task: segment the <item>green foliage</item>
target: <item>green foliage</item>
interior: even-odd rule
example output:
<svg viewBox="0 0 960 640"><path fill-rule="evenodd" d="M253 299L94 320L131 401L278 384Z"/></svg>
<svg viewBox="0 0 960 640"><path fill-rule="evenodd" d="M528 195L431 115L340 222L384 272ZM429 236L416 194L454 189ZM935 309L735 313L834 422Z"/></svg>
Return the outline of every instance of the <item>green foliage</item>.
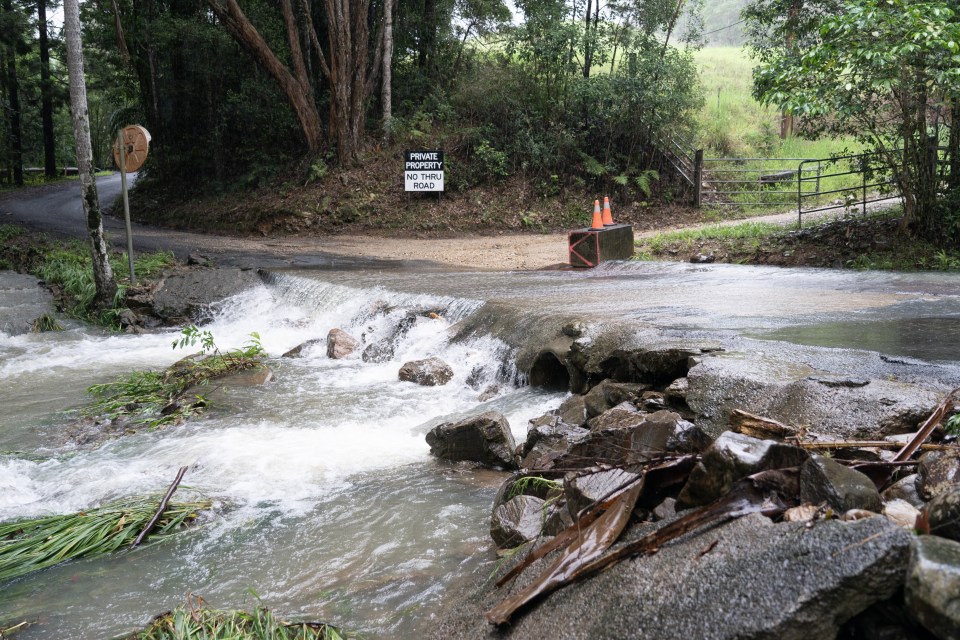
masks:
<svg viewBox="0 0 960 640"><path fill-rule="evenodd" d="M226 611L207 608L201 598L193 602L157 616L145 630L126 636L120 640L348 640L355 637L329 624L313 622L290 623L280 620L268 609L261 606L252 613L240 610Z"/></svg>
<svg viewBox="0 0 960 640"><path fill-rule="evenodd" d="M760 62L755 78L755 93L761 101L801 116L801 130L808 135L852 135L879 154L904 197L906 220L928 239L943 240L947 235L941 210L935 205L940 188L939 179L930 169L930 135L936 145L938 129L958 126L956 117L944 118L955 106L960 90L960 19L954 2L906 0L847 0L840 2L819 1L811 4L825 12L817 14L806 7L795 18L766 18L757 21L757 29L767 26L767 35L784 31L797 34L790 49L754 47ZM956 170L960 144L952 143L949 152ZM952 182L956 185L960 176L953 175Z"/></svg>
<svg viewBox="0 0 960 640"><path fill-rule="evenodd" d="M38 333L56 331L63 331L64 327L56 318L49 314L43 314L34 320L31 324L31 332Z"/></svg>
<svg viewBox="0 0 960 640"><path fill-rule="evenodd" d="M948 419L946 423L946 431L951 435L960 436L960 414L955 414Z"/></svg>
<svg viewBox="0 0 960 640"><path fill-rule="evenodd" d="M553 480L537 476L530 475L519 478L513 485L509 493L510 498L530 492L541 492L545 493L554 490L562 490L563 485L561 480Z"/></svg>
<svg viewBox="0 0 960 640"><path fill-rule="evenodd" d="M32 270L33 274L61 290L64 304L64 311L68 316L109 327L117 326L127 286L121 282L111 308L97 311L92 304L96 293L89 250L83 243L76 241L52 249L46 253L38 267ZM159 252L135 258L135 270L140 277L148 279L157 275L164 269L175 262L171 252ZM115 273L122 273L128 269L125 254L111 255L111 266Z"/></svg>
<svg viewBox="0 0 960 640"><path fill-rule="evenodd" d="M69 560L115 552L131 544L156 512L161 496L150 495L120 501L78 513L11 522L0 524L0 583ZM209 500L186 503L170 503L147 540L158 541L165 539L197 518L197 512L211 507Z"/></svg>
<svg viewBox="0 0 960 640"><path fill-rule="evenodd" d="M264 354L259 335L255 331L243 348L222 353L218 348L210 331L200 331L195 325L183 328L180 338L173 342L174 349L195 345L199 341L206 357L191 356L179 361L164 371L139 371L109 383L93 385L87 391L95 397L95 401L83 408L82 414L90 418L106 419L123 424L128 429L142 426L152 429L179 424L203 412L208 404L206 399L191 390L204 385L217 378L261 365Z"/></svg>

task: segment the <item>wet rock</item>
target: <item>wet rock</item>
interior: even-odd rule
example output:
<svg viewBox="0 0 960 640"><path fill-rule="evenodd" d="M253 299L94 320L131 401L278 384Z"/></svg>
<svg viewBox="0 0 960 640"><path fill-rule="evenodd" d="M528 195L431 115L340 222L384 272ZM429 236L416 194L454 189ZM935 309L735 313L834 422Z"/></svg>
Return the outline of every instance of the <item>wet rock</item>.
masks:
<svg viewBox="0 0 960 640"><path fill-rule="evenodd" d="M920 536L914 545L908 569L904 594L908 612L918 622L938 638L955 640L960 637L960 543L935 536Z"/></svg>
<svg viewBox="0 0 960 640"><path fill-rule="evenodd" d="M194 252L189 254L188 253L187 264L193 266L210 266L212 262L210 258L202 254Z"/></svg>
<svg viewBox="0 0 960 640"><path fill-rule="evenodd" d="M895 408L879 421L879 433L884 436L916 432L920 424L924 422L929 415L931 407L923 405L907 404Z"/></svg>
<svg viewBox="0 0 960 640"><path fill-rule="evenodd" d="M894 499L885 503L883 509L883 514L896 525L912 530L915 526L917 517L920 513L919 509L905 500L899 499Z"/></svg>
<svg viewBox="0 0 960 640"><path fill-rule="evenodd" d="M564 493L567 499L568 510L576 520L580 511L588 507L597 501L612 497L625 490L626 485L638 479L640 475L620 468L588 470L569 474L564 481Z"/></svg>
<svg viewBox="0 0 960 640"><path fill-rule="evenodd" d="M574 524L574 520L568 509L568 506L565 501L559 500L551 503L547 506L547 516L543 528L543 535L548 536L554 536L563 531Z"/></svg>
<svg viewBox="0 0 960 640"><path fill-rule="evenodd" d="M642 392L649 389L649 385L633 383L619 383L608 379L595 386L584 396L584 400L587 413L590 417L598 416L609 409L623 402L633 400Z"/></svg>
<svg viewBox="0 0 960 640"><path fill-rule="evenodd" d="M636 407L629 403L624 403L612 408L589 420L587 424L590 430L595 432L610 429L626 429L633 428L643 422L645 415L639 412Z"/></svg>
<svg viewBox="0 0 960 640"><path fill-rule="evenodd" d="M802 465L800 479L801 501L813 504L827 503L835 512L842 513L852 510L865 510L879 514L883 508L882 501L874 483L864 474L823 456L813 455Z"/></svg>
<svg viewBox="0 0 960 640"><path fill-rule="evenodd" d="M810 529L803 523L773 523L756 513L664 546L655 554L619 563L599 574L556 591L497 632L496 637L516 640L674 638L696 639L765 638L784 640L809 640L835 638L840 625L874 603L891 597L901 586L910 554L911 535L878 516L848 524L833 520L820 522ZM505 597L507 591L486 585L466 594L438 621L431 637L439 639L478 640L493 635L482 614ZM547 557L526 571L515 588L522 588L554 558ZM635 526L627 534L629 540L656 525Z"/></svg>
<svg viewBox="0 0 960 640"><path fill-rule="evenodd" d="M544 470L552 468L556 460L568 452L572 446L586 437L590 433L585 429L568 425L560 421L559 417L553 416L554 421L549 424L541 424L533 425L528 431L526 441L518 448L518 453L521 458L521 467L533 470Z"/></svg>
<svg viewBox="0 0 960 640"><path fill-rule="evenodd" d="M561 330L563 334L569 337L576 338L580 337L585 333L586 329L585 324L579 321L573 321L564 325Z"/></svg>
<svg viewBox="0 0 960 640"><path fill-rule="evenodd" d="M677 515L676 506L676 499L674 498L668 497L653 509L652 514L658 520L668 520L673 518Z"/></svg>
<svg viewBox="0 0 960 640"><path fill-rule="evenodd" d="M439 358L432 357L426 359L408 362L401 367L398 374L401 381L413 382L425 386L441 386L447 384L453 376L453 369Z"/></svg>
<svg viewBox="0 0 960 640"><path fill-rule="evenodd" d="M641 383L663 385L685 376L690 367L690 358L721 348L715 342L670 339L656 334L648 334L623 326L609 326L601 333L588 339L581 338L572 343L566 358L566 364L570 374L570 390L576 393L584 393L600 381L609 378L617 382Z"/></svg>
<svg viewBox="0 0 960 640"><path fill-rule="evenodd" d="M364 362L381 363L386 362L392 359L395 353L396 347L399 342L410 330L416 323L419 314L413 312L409 312L392 327L390 334L376 341L369 344L364 350L361 357Z"/></svg>
<svg viewBox="0 0 960 640"><path fill-rule="evenodd" d="M931 534L953 540L960 541L960 485L952 485L938 493L926 506L924 511Z"/></svg>
<svg viewBox="0 0 960 640"><path fill-rule="evenodd" d="M491 466L507 468L517 468L517 462L514 452L516 447L506 418L498 412L489 411L466 419L456 423L443 423L427 433L426 440L431 450L431 454L440 458L454 461L467 460Z"/></svg>
<svg viewBox="0 0 960 640"><path fill-rule="evenodd" d="M310 339L296 346L284 353L281 357L286 358L298 358L302 356L303 351L312 347L321 342L319 339Z"/></svg>
<svg viewBox="0 0 960 640"><path fill-rule="evenodd" d="M790 347L789 353L753 354L747 359L740 354L717 354L705 359L688 373L689 388L686 398L687 404L697 415L697 424L711 435L717 435L729 427L729 416L733 410L739 409L786 423L816 425L816 433L839 439L875 439L878 425L901 425L912 420L911 416L923 415L940 401L941 391L914 384L872 377L868 385L860 387L830 387L809 378L823 373L806 363L813 362L820 366L848 367L853 365L837 355L838 363L826 362L822 353L806 354L803 347Z"/></svg>
<svg viewBox="0 0 960 640"><path fill-rule="evenodd" d="M194 320L203 312L206 307L261 284L260 277L255 271L231 268L204 269L200 268L167 276L156 286L152 296L152 310L153 314L169 322Z"/></svg>
<svg viewBox="0 0 960 640"><path fill-rule="evenodd" d="M558 414L562 421L567 424L577 426L583 426L587 421L588 417L584 395L573 395L565 400L560 406L558 410Z"/></svg>
<svg viewBox="0 0 960 640"><path fill-rule="evenodd" d="M709 437L694 424L684 419L678 414L670 411L662 410L644 416L642 422L633 430L630 445L630 461L640 461L671 453L699 453L711 444Z"/></svg>
<svg viewBox="0 0 960 640"><path fill-rule="evenodd" d="M715 262L716 258L712 253L706 254L699 253L694 255L690 258L690 262L694 264L707 264Z"/></svg>
<svg viewBox="0 0 960 640"><path fill-rule="evenodd" d="M652 391L644 391L641 395L638 404L645 411L657 411L667 409L667 402L666 397L663 393Z"/></svg>
<svg viewBox="0 0 960 640"><path fill-rule="evenodd" d="M664 394L668 400L675 401L686 401L686 396L689 389L689 382L687 378L683 377L675 380L664 389Z"/></svg>
<svg viewBox="0 0 960 640"><path fill-rule="evenodd" d="M0 271L0 291L3 295L3 304L0 304L0 331L11 336L30 332L33 320L45 314L53 312L53 297L48 289L44 287L41 281L32 276L5 271Z"/></svg>
<svg viewBox="0 0 960 640"><path fill-rule="evenodd" d="M491 515L490 535L499 548L513 548L539 537L546 518L545 509L545 501L534 496L524 495L517 495L503 504L496 507Z"/></svg>
<svg viewBox="0 0 960 640"><path fill-rule="evenodd" d="M899 480L885 490L880 496L886 501L897 500L903 500L916 507L920 508L924 506L925 502L919 495L916 485L917 475L912 474Z"/></svg>
<svg viewBox="0 0 960 640"><path fill-rule="evenodd" d="M925 500L929 500L948 488L960 482L960 454L946 451L930 451L920 457L917 472L916 486L919 496Z"/></svg>
<svg viewBox="0 0 960 640"><path fill-rule="evenodd" d="M329 331L326 341L326 351L328 358L335 359L343 359L353 353L355 349L359 346L359 342L344 331L338 328L334 328Z"/></svg>
<svg viewBox="0 0 960 640"><path fill-rule="evenodd" d="M691 453L701 451L710 444L709 439L699 428L682 418L679 414L669 411L659 411L651 414L637 413L615 407L596 419L589 435L571 446L569 452L554 461L559 466L588 466L599 463L610 464L632 464L670 453ZM607 428L596 428L606 424L611 425Z"/></svg>
<svg viewBox="0 0 960 640"><path fill-rule="evenodd" d="M492 399L501 393L502 389L501 385L497 384L490 384L478 397L478 402L486 402Z"/></svg>
<svg viewBox="0 0 960 640"><path fill-rule="evenodd" d="M724 432L704 453L702 458L693 469L687 482L678 498L678 503L683 507L707 504L727 493L737 480L763 470L801 466L809 458L809 454L800 448L773 441L763 440L731 432Z"/></svg>

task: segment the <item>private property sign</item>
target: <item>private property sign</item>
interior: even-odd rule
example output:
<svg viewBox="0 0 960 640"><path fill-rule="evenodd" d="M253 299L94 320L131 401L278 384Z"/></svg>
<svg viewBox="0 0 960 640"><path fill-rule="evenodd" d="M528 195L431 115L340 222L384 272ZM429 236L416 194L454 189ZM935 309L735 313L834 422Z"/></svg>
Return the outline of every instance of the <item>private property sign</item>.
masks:
<svg viewBox="0 0 960 640"><path fill-rule="evenodd" d="M444 166L443 151L439 150L431 151L405 151L405 165L404 169L405 191L444 192Z"/></svg>

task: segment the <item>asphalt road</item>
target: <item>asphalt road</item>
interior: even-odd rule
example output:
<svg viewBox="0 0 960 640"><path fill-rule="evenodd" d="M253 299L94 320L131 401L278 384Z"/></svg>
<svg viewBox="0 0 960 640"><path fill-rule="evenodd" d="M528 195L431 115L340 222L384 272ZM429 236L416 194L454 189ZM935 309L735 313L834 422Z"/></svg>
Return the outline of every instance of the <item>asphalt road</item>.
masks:
<svg viewBox="0 0 960 640"><path fill-rule="evenodd" d="M431 268L434 264L411 261L387 261L370 258L346 257L323 252L317 246L299 247L281 239L228 237L184 232L133 223L134 252L172 251L181 260L192 254L200 254L211 259L218 265L257 268L299 267L343 269L370 268ZM36 230L68 237L87 238L87 231L78 182L69 181L61 183L11 192L0 198L0 223L14 223ZM111 246L122 250L126 248L125 228L122 214L120 173L97 178L97 186L102 209L118 215L104 215L103 223L108 242Z"/></svg>

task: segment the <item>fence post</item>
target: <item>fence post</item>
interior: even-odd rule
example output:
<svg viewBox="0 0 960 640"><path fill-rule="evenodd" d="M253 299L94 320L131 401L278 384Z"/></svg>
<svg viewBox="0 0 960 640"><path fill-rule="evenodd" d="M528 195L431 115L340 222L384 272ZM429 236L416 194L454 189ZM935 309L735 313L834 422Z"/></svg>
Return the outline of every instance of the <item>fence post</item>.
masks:
<svg viewBox="0 0 960 640"><path fill-rule="evenodd" d="M867 210L867 177L870 169L868 155L864 154L861 158L862 188L862 216L866 218Z"/></svg>
<svg viewBox="0 0 960 640"><path fill-rule="evenodd" d="M703 149L697 149L694 156L693 185L693 206L700 209L702 202L702 186L704 153Z"/></svg>

